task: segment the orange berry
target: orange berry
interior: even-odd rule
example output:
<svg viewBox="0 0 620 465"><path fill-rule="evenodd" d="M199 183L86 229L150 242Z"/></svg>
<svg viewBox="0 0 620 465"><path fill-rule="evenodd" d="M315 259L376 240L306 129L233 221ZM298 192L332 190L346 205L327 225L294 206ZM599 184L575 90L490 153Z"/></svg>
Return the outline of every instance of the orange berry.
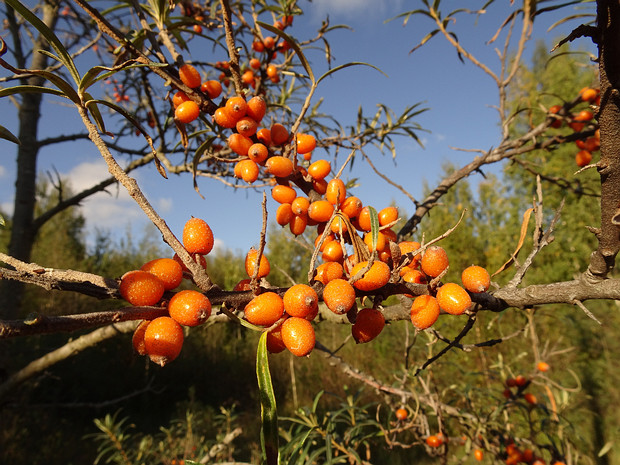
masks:
<svg viewBox="0 0 620 465"><path fill-rule="evenodd" d="M360 199L354 196L350 196L343 201L340 206L341 211L345 214L350 218L356 218L360 213L363 207L362 203Z"/></svg>
<svg viewBox="0 0 620 465"><path fill-rule="evenodd" d="M233 291L246 291L251 290L251 279L247 278L241 280L234 286Z"/></svg>
<svg viewBox="0 0 620 465"><path fill-rule="evenodd" d="M413 241L403 241L398 244L401 254L403 255L412 253L418 250L421 246L419 242ZM417 254L412 257L412 261L409 263L408 267L413 268L417 268L421 259L421 254Z"/></svg>
<svg viewBox="0 0 620 465"><path fill-rule="evenodd" d="M120 293L124 300L135 306L152 306L158 303L161 299L165 290L164 283L156 276L150 272L139 270L134 270L124 274L121 280L119 288Z"/></svg>
<svg viewBox="0 0 620 465"><path fill-rule="evenodd" d="M586 139L584 143L582 148L590 152L592 152L596 151L600 149L600 140L595 137L591 137L587 139Z"/></svg>
<svg viewBox="0 0 620 465"><path fill-rule="evenodd" d="M400 408L396 410L395 414L396 418L400 421L403 421L407 419L408 415L408 411L404 408Z"/></svg>
<svg viewBox="0 0 620 465"><path fill-rule="evenodd" d="M278 184L272 188L272 194L271 192L272 197L276 202L283 203L287 203L291 204L297 196L296 191L292 188L288 186L284 185L280 185Z"/></svg>
<svg viewBox="0 0 620 465"><path fill-rule="evenodd" d="M253 161L249 159L245 159L247 160L242 160L236 163L235 170L235 176L240 177L249 184L251 184L258 179L259 173L259 169L257 164Z"/></svg>
<svg viewBox="0 0 620 465"><path fill-rule="evenodd" d="M279 353L286 349L282 337L281 330L282 326L281 324L267 333L266 342L268 352L274 354Z"/></svg>
<svg viewBox="0 0 620 465"><path fill-rule="evenodd" d="M214 112L213 118L216 123L223 128L227 128L229 129L235 127L237 119L228 108L224 107L220 107Z"/></svg>
<svg viewBox="0 0 620 465"><path fill-rule="evenodd" d="M269 65L268 65L266 69L266 73L268 77L273 78L277 76L278 72L277 68L275 65L271 64Z"/></svg>
<svg viewBox="0 0 620 465"><path fill-rule="evenodd" d="M575 158L576 164L580 167L584 167L588 165L592 160L592 155L589 151L585 150L581 150L576 154Z"/></svg>
<svg viewBox="0 0 620 465"><path fill-rule="evenodd" d="M259 69L261 65L261 61L256 58L252 58L249 62L250 66L251 67L255 69Z"/></svg>
<svg viewBox="0 0 620 465"><path fill-rule="evenodd" d="M221 95L222 91L222 86L220 82L216 80L209 80L201 83L201 91L206 94L211 100L215 99Z"/></svg>
<svg viewBox="0 0 620 465"><path fill-rule="evenodd" d="M467 291L457 284L453 283L446 283L438 289L436 297L441 309L448 313L455 315L460 315L470 308L471 304L471 298L467 292Z"/></svg>
<svg viewBox="0 0 620 465"><path fill-rule="evenodd" d="M268 155L268 149L264 144L260 143L255 143L249 147L247 155L250 159L256 163L263 163L267 159Z"/></svg>
<svg viewBox="0 0 620 465"><path fill-rule="evenodd" d="M475 460L480 461L482 461L484 457L484 454L482 450L478 449L477 448L474 452L474 454Z"/></svg>
<svg viewBox="0 0 620 465"><path fill-rule="evenodd" d="M292 210L295 215L306 215L310 204L307 197L298 197L294 199L291 205Z"/></svg>
<svg viewBox="0 0 620 465"><path fill-rule="evenodd" d="M526 402L532 405L534 405L537 403L537 399L536 396L531 393L525 393L524 396L524 400L525 398Z"/></svg>
<svg viewBox="0 0 620 465"><path fill-rule="evenodd" d="M316 140L314 136L310 134L297 133L296 137L297 151L298 154L304 154L312 152L316 146Z"/></svg>
<svg viewBox="0 0 620 465"><path fill-rule="evenodd" d="M336 216L332 221L330 224L330 228L333 233L342 235L347 232L348 229L345 221L342 217L338 216Z"/></svg>
<svg viewBox="0 0 620 465"><path fill-rule="evenodd" d="M330 173L331 169L331 165L329 161L322 159L320 159L311 164L308 168L308 173L312 178L316 180L323 179Z"/></svg>
<svg viewBox="0 0 620 465"><path fill-rule="evenodd" d="M449 262L446 251L441 246L431 246L425 250L420 262L422 271L429 276L434 278L442 274L447 269Z"/></svg>
<svg viewBox="0 0 620 465"><path fill-rule="evenodd" d="M313 220L317 222L322 223L328 221L331 217L333 213L334 209L332 204L325 200L319 200L311 203L308 210L308 216Z"/></svg>
<svg viewBox="0 0 620 465"><path fill-rule="evenodd" d="M390 275L390 268L386 263L379 261L374 261L369 270L365 272L362 278L354 282L353 286L358 289L364 291L372 291L384 286L389 281ZM352 277L365 268L368 263L367 261L362 261L354 266L350 273Z"/></svg>
<svg viewBox="0 0 620 465"><path fill-rule="evenodd" d="M334 240L326 244L323 250L322 257L323 261L328 262L341 262L344 257L344 252L341 245L339 241Z"/></svg>
<svg viewBox="0 0 620 465"><path fill-rule="evenodd" d="M183 270L181 265L173 259L167 258L157 258L146 263L140 268L142 271L146 271L155 275L162 281L165 290L172 290L179 286L183 278Z"/></svg>
<svg viewBox="0 0 620 465"><path fill-rule="evenodd" d="M521 387L525 386L528 382L527 378L522 375L518 375L515 379L515 382L516 386Z"/></svg>
<svg viewBox="0 0 620 465"><path fill-rule="evenodd" d="M284 226L290 223L294 215L290 203L285 203L280 205L276 211L276 221L280 226Z"/></svg>
<svg viewBox="0 0 620 465"><path fill-rule="evenodd" d="M266 37L263 41L264 48L268 49L272 49L275 45L275 39L272 37Z"/></svg>
<svg viewBox="0 0 620 465"><path fill-rule="evenodd" d="M154 363L163 366L177 358L181 351L184 339L183 329L180 324L170 317L165 316L154 319L150 322L145 330L144 341L145 349L146 353Z"/></svg>
<svg viewBox="0 0 620 465"><path fill-rule="evenodd" d="M339 178L335 178L330 180L327 186L327 189L325 193L325 199L334 205L339 205L345 200L346 196L346 188L343 181Z"/></svg>
<svg viewBox="0 0 620 465"><path fill-rule="evenodd" d="M344 271L342 265L337 262L327 262L320 265L316 268L316 273L313 279L326 285L331 281L335 279L340 279L344 275Z"/></svg>
<svg viewBox="0 0 620 465"><path fill-rule="evenodd" d="M508 389L504 389L504 392L503 390L502 394L506 399L511 399L513 395L511 390L507 388Z"/></svg>
<svg viewBox="0 0 620 465"><path fill-rule="evenodd" d="M246 137L250 137L254 135L257 130L257 124L255 120L250 117L246 116L238 120L236 124L236 129L239 134Z"/></svg>
<svg viewBox="0 0 620 465"><path fill-rule="evenodd" d="M421 295L416 297L411 306L410 315L412 323L418 330L423 330L432 326L438 319L440 312L440 308L436 298L429 295Z"/></svg>
<svg viewBox="0 0 620 465"><path fill-rule="evenodd" d="M405 267L404 270L407 270L402 276L403 281L408 283L417 284L426 284L428 283L426 275L421 271L416 269L412 269L408 267Z"/></svg>
<svg viewBox="0 0 620 465"><path fill-rule="evenodd" d="M394 222L398 219L398 209L395 207L387 207L383 209L378 213L379 225L384 226Z"/></svg>
<svg viewBox="0 0 620 465"><path fill-rule="evenodd" d="M516 380L513 378L507 378L505 382L506 386L510 387L514 387L517 386Z"/></svg>
<svg viewBox="0 0 620 465"><path fill-rule="evenodd" d="M320 195L321 195L325 194L327 187L327 181L324 179L320 180L314 180L312 181L313 189Z"/></svg>
<svg viewBox="0 0 620 465"><path fill-rule="evenodd" d="M197 326L205 322L211 314L211 301L203 294L194 290L182 290L174 295L170 300L168 306L169 316L182 325L192 327Z"/></svg>
<svg viewBox="0 0 620 465"><path fill-rule="evenodd" d="M263 52L265 47L264 48L264 43L260 40L259 39L255 39L252 44L252 49L257 52Z"/></svg>
<svg viewBox="0 0 620 465"><path fill-rule="evenodd" d="M292 174L294 169L294 165L292 160L283 156L272 156L266 160L265 165L269 174L278 177L286 177Z"/></svg>
<svg viewBox="0 0 620 465"><path fill-rule="evenodd" d="M262 120L266 112L266 102L262 96L253 96L247 103L247 109L246 114L253 119L258 123Z"/></svg>
<svg viewBox="0 0 620 465"><path fill-rule="evenodd" d="M261 129L257 131L256 135L257 139L265 145L268 146L272 145L271 136L271 130L266 128L261 128Z"/></svg>
<svg viewBox="0 0 620 465"><path fill-rule="evenodd" d="M443 440L437 435L431 435L426 438L426 443L431 447L435 448L439 447L443 444Z"/></svg>
<svg viewBox="0 0 620 465"><path fill-rule="evenodd" d="M277 294L273 292L266 292L253 298L246 306L244 310L245 319L254 325L267 327L272 325L280 319L284 313L284 306L282 298Z"/></svg>
<svg viewBox="0 0 620 465"><path fill-rule="evenodd" d="M251 70L247 70L242 74L241 79L242 82L247 85L251 85L254 84L255 80L255 75L253 71Z"/></svg>
<svg viewBox="0 0 620 465"><path fill-rule="evenodd" d="M226 102L225 106L233 117L235 118L235 121L237 121L241 118L246 115L247 109L247 103L243 97L239 96L234 96L229 98Z"/></svg>
<svg viewBox="0 0 620 465"><path fill-rule="evenodd" d="M468 292L477 293L486 292L490 286L490 276L485 268L478 266L472 265L463 270L461 278L464 287Z"/></svg>
<svg viewBox="0 0 620 465"><path fill-rule="evenodd" d="M289 226L290 230L293 235L298 236L302 234L305 230L308 223L308 219L307 215L297 215L293 213L293 217L290 221Z"/></svg>
<svg viewBox="0 0 620 465"><path fill-rule="evenodd" d="M185 64L180 67L179 72L179 76L181 81L186 85L191 88L197 88L201 86L202 79L198 71L190 64Z"/></svg>
<svg viewBox="0 0 620 465"><path fill-rule="evenodd" d="M146 355L146 351L144 339L145 335L146 329L150 322L149 320L143 320L137 327L134 331L132 338L132 344L135 352L140 355Z"/></svg>
<svg viewBox="0 0 620 465"><path fill-rule="evenodd" d="M204 220L197 218L192 218L185 223L183 231L182 240L183 244L187 251L191 254L197 253L202 255L206 255L212 250L214 243L214 239L212 231L208 224Z"/></svg>
<svg viewBox="0 0 620 465"><path fill-rule="evenodd" d="M296 317L304 318L316 310L318 303L318 296L315 290L310 286L303 284L298 284L289 288L285 293L283 297L285 311L288 315Z"/></svg>
<svg viewBox="0 0 620 465"><path fill-rule="evenodd" d="M274 146L281 145L286 142L287 142L289 137L289 133L287 129L283 125L279 123L274 123L271 128L271 140Z"/></svg>
<svg viewBox="0 0 620 465"><path fill-rule="evenodd" d="M379 310L372 308L364 308L358 312L355 322L352 326L352 334L357 344L370 342L378 336L382 331L385 325L385 319L383 315Z"/></svg>
<svg viewBox="0 0 620 465"><path fill-rule="evenodd" d="M575 121L583 122L587 122L591 120L594 116L592 112L589 110L581 110L574 118Z"/></svg>
<svg viewBox="0 0 620 465"><path fill-rule="evenodd" d="M246 255L245 262L245 270L248 276L252 277L257 262L258 256L258 251L252 247ZM270 264L266 256L262 253L260 261L257 278L261 278L267 276L270 271Z"/></svg>
<svg viewBox="0 0 620 465"><path fill-rule="evenodd" d="M178 105L175 111L175 118L182 123L187 124L197 119L200 113L199 107L194 101L188 100Z"/></svg>
<svg viewBox="0 0 620 465"><path fill-rule="evenodd" d="M573 121L568 123L568 126L576 132L579 132L584 128L585 124L585 123Z"/></svg>
<svg viewBox="0 0 620 465"><path fill-rule="evenodd" d="M337 278L328 282L323 289L323 299L327 307L333 312L340 315L348 312L352 308L355 303L356 295L355 290L349 282L343 279Z"/></svg>
<svg viewBox="0 0 620 465"><path fill-rule="evenodd" d="M314 348L316 340L315 332L311 322L303 318L295 317L290 317L285 320L281 328L281 333L283 342L287 349L296 356L300 357L308 355Z"/></svg>
<svg viewBox="0 0 620 465"><path fill-rule="evenodd" d="M358 216L358 225L360 230L365 231L370 231L371 229L370 215L370 211L368 207L363 207Z"/></svg>
<svg viewBox="0 0 620 465"><path fill-rule="evenodd" d="M253 144L253 141L248 137L242 135L238 133L232 133L228 138L227 142L230 149L238 155L243 156L247 156L249 149Z"/></svg>
<svg viewBox="0 0 620 465"><path fill-rule="evenodd" d="M190 101L190 98L183 91L179 91L174 94L174 95L172 99L173 104L176 109L181 103L188 101Z"/></svg>
<svg viewBox="0 0 620 465"><path fill-rule="evenodd" d="M387 245L387 241L384 235L380 232L378 232L377 237L376 246L375 250L379 252L383 251ZM369 232L364 235L364 243L367 245L369 252L373 252L372 245L372 234Z"/></svg>
<svg viewBox="0 0 620 465"><path fill-rule="evenodd" d="M591 88L585 87L587 88L582 89L579 94L580 94L582 100L587 102L591 102L595 100L599 94L598 90Z"/></svg>
<svg viewBox="0 0 620 465"><path fill-rule="evenodd" d="M537 363L537 370L541 372L545 372L549 371L550 367L551 366L547 363L543 361Z"/></svg>

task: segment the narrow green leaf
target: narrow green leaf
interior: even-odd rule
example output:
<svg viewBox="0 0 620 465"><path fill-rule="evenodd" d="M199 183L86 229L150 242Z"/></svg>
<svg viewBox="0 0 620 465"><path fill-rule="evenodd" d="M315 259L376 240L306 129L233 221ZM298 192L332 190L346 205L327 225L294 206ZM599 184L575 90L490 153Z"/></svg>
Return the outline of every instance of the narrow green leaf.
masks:
<svg viewBox="0 0 620 465"><path fill-rule="evenodd" d="M207 150L211 147L212 143L216 136L211 136L204 141L196 150L192 162L192 174L194 189L200 196L204 198L200 192L197 182L197 178L198 164L201 157L204 153Z"/></svg>
<svg viewBox="0 0 620 465"><path fill-rule="evenodd" d="M0 138L10 141L18 145L22 145L18 138L11 133L8 129L3 126L0 125ZM0 220L2 220L0 224L4 225L4 221L3 221L0 216Z"/></svg>
<svg viewBox="0 0 620 465"><path fill-rule="evenodd" d="M378 239L378 235L380 226L377 212L375 208L371 206L368 206L369 210L371 226L371 251L375 252Z"/></svg>
<svg viewBox="0 0 620 465"><path fill-rule="evenodd" d="M63 97L67 97L64 93L58 90L40 86L35 86L26 85L22 86L15 86L7 88L0 89L0 97L3 97L11 95L26 93L44 93L48 94Z"/></svg>
<svg viewBox="0 0 620 465"><path fill-rule="evenodd" d="M269 367L268 357L268 353L266 345L267 332L263 332L259 340L257 352L257 358L256 367L261 407L261 418L262 422L261 435L261 443L263 455L263 462L269 465L276 465L279 463L278 428L278 422L275 395L273 389Z"/></svg>
<svg viewBox="0 0 620 465"><path fill-rule="evenodd" d="M302 65L308 74L308 76L311 81L313 85L316 84L316 81L309 62L306 58L301 49L294 39L290 36L284 32L277 28L273 26L263 22L257 21L256 23L261 27L266 29L284 39L291 47L296 53Z"/></svg>
<svg viewBox="0 0 620 465"><path fill-rule="evenodd" d="M388 75L379 68L371 64L363 62L350 62L345 64L338 66L329 70L320 77L316 83L316 84L320 83L323 79L337 71L348 67L361 65L366 66L373 68L381 73L388 78Z"/></svg>
<svg viewBox="0 0 620 465"><path fill-rule="evenodd" d="M0 226L4 226L6 225L4 217L1 214L0 216Z"/></svg>
<svg viewBox="0 0 620 465"><path fill-rule="evenodd" d="M101 113L96 103L90 104L89 106L89 101L94 100L92 96L88 93L85 93L84 95L86 102L86 106L90 112L96 123L101 133L106 133L105 124Z"/></svg>
<svg viewBox="0 0 620 465"><path fill-rule="evenodd" d="M48 26L35 15L25 6L17 0L6 0L6 3L18 12L25 20L31 24L41 33L56 52L58 56L58 58L68 70L76 84L80 82L80 77L76 67L69 53L58 38Z"/></svg>
<svg viewBox="0 0 620 465"><path fill-rule="evenodd" d="M598 454L598 457L601 457L607 454L612 447L613 447L614 443L613 441L608 441L601 449Z"/></svg>

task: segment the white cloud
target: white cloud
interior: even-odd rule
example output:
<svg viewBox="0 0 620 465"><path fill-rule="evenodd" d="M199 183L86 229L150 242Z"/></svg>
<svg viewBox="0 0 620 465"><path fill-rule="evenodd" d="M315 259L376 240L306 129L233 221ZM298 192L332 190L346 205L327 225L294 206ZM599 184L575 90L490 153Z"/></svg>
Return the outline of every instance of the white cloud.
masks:
<svg viewBox="0 0 620 465"><path fill-rule="evenodd" d="M162 214L168 213L172 211L173 205L173 199L172 199L168 197L164 198L157 199L158 211L161 215Z"/></svg>
<svg viewBox="0 0 620 465"><path fill-rule="evenodd" d="M4 177L6 175L7 171L5 167L1 165L0 166L0 177Z"/></svg>
<svg viewBox="0 0 620 465"><path fill-rule="evenodd" d="M223 240L218 238L214 238L214 245L211 253L219 252L221 249L221 251L225 251L226 250L226 246Z"/></svg>

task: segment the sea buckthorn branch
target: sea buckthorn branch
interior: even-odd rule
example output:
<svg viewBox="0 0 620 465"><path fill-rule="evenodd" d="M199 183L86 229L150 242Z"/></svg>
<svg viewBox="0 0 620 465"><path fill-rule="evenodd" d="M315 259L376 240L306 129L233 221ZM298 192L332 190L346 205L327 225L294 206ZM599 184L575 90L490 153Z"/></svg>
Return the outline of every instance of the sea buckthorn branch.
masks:
<svg viewBox="0 0 620 465"><path fill-rule="evenodd" d="M235 42L233 28L232 29L231 10L230 5L228 0L220 0L220 3L222 11L222 18L225 30L226 43L230 60L230 69L235 89L237 95L243 95L243 88L241 80L239 64L239 54Z"/></svg>

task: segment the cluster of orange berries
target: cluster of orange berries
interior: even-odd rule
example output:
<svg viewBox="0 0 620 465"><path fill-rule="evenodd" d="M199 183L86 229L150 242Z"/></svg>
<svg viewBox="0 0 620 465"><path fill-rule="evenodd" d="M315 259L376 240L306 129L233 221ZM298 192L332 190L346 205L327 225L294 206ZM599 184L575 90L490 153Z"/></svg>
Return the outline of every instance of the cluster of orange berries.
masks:
<svg viewBox="0 0 620 465"><path fill-rule="evenodd" d="M506 445L505 452L505 464L510 465L515 465L519 463L524 463L530 465L545 465L546 463L544 459L536 455L532 449L528 448L522 450L513 442L511 442ZM554 460L550 462L553 465L566 465L562 460Z"/></svg>
<svg viewBox="0 0 620 465"><path fill-rule="evenodd" d="M149 356L152 361L162 366L176 358L180 353L184 339L184 332L182 326L193 327L203 323L211 316L211 302L203 293L189 289L176 292L169 300L164 301L169 315L143 321L133 334L133 346L137 353ZM119 290L121 295L126 301L135 306L154 306L161 302L165 292L175 290L181 283L187 270L177 255L173 258L160 258L149 261L138 270L128 271L121 279ZM206 268L206 260L204 256L212 250L214 242L212 231L206 222L198 218L192 218L185 225L183 231L183 245L198 263Z"/></svg>
<svg viewBox="0 0 620 465"><path fill-rule="evenodd" d="M580 167L584 167L590 164L592 160L592 153L600 149L600 130L597 128L593 136L577 140L575 145L580 149L575 158L576 164ZM578 132L582 131L586 125L590 123L594 117L593 112L588 109L584 109L575 114L568 115L567 124L573 131ZM580 90L579 95L581 100L595 106L600 106L600 90L592 88L586 87ZM560 105L555 105L549 108L549 114L556 115L564 108ZM565 120L558 118L552 122L551 127L556 128L560 128Z"/></svg>

